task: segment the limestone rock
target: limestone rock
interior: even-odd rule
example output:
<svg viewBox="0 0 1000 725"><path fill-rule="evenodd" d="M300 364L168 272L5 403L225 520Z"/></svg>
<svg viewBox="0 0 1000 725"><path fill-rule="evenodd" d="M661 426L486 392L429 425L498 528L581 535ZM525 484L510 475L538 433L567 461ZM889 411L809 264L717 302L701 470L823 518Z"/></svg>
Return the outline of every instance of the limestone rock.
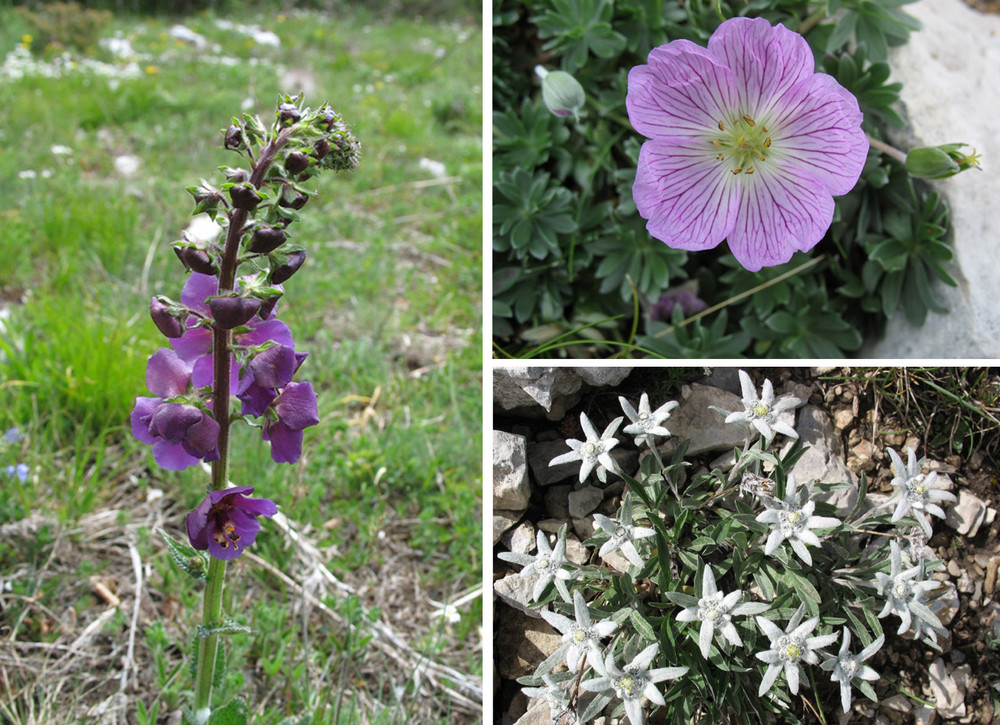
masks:
<svg viewBox="0 0 1000 725"><path fill-rule="evenodd" d="M526 459L526 439L522 436L498 430L493 430L493 508L512 510L525 510L529 503L531 492L528 477L528 469Z"/></svg>
<svg viewBox="0 0 1000 725"><path fill-rule="evenodd" d="M534 672L535 668L561 644L562 636L536 614L534 617L519 611L503 608L498 614L496 625L495 640L496 666L501 676L508 679L514 679Z"/></svg>
<svg viewBox="0 0 1000 725"><path fill-rule="evenodd" d="M516 524L523 514L523 511L508 511L500 509L494 509L493 514L493 542L495 546L500 540L504 533Z"/></svg>
<svg viewBox="0 0 1000 725"><path fill-rule="evenodd" d="M961 0L921 0L905 7L905 12L920 20L924 30L911 34L909 42L889 52L893 80L903 82L902 99L910 122L912 139L896 140L899 145L933 145L962 141L977 149L992 169L1000 157L1000 134L996 133L1000 96L996 92L995 70L1000 66L1000 16L980 13L967 7ZM933 289L950 313L943 315L930 313L923 328L911 328L901 311L890 320L885 338L861 350L861 358L992 358L1000 356L1000 311L995 302L998 274L996 265L982 262L1000 256L1000 236L994 210L1000 207L1000 186L984 180L988 173L972 170L948 179L931 182L950 203L955 261L948 267L959 284L958 289L936 284Z"/></svg>
<svg viewBox="0 0 1000 725"><path fill-rule="evenodd" d="M829 415L822 409L812 405L807 405L799 410L796 429L801 441L809 447L796 463L791 472L799 485L810 484L815 481L851 484L846 488L838 488L826 493L815 494L816 500L828 502L836 507L840 514L849 513L857 503L858 495L857 483L854 475L844 462L843 444ZM789 450L793 444L790 440L785 446L783 454Z"/></svg>
<svg viewBox="0 0 1000 725"><path fill-rule="evenodd" d="M745 429L737 424L724 424L725 415L709 407L714 406L730 411L744 410L740 397L720 389L695 383L684 387L679 407L670 416L670 429L674 434L666 443L664 449L668 457L676 446L676 442L689 438L691 442L688 451L688 457L711 451L722 451L744 445L746 437ZM757 437L755 430L753 438Z"/></svg>
<svg viewBox="0 0 1000 725"><path fill-rule="evenodd" d="M550 462L558 456L571 450L562 439L553 441L539 441L532 444L528 449L527 459L530 470L538 485L546 486L564 481L568 479L578 480L581 462L577 461L550 466Z"/></svg>
<svg viewBox="0 0 1000 725"><path fill-rule="evenodd" d="M601 503L604 497L603 490L594 486L586 486L578 490L570 492L568 498L568 504L569 516L573 518L583 518L595 510Z"/></svg>
<svg viewBox="0 0 1000 725"><path fill-rule="evenodd" d="M631 367L620 368L602 367L597 367L593 368L571 368L581 380L589 385L596 387L616 386L622 382L632 371Z"/></svg>
<svg viewBox="0 0 1000 725"><path fill-rule="evenodd" d="M497 408L506 411L516 411L517 414L536 417L547 417L551 420L558 420L564 417L566 411L578 401L578 393L584 381L569 368L498 367L493 370L493 401Z"/></svg>
<svg viewBox="0 0 1000 725"><path fill-rule="evenodd" d="M959 534L974 537L977 533L985 518L987 510L986 504L970 492L963 490L958 493L958 503L951 504L945 503L947 516L944 520L945 524L956 530Z"/></svg>
<svg viewBox="0 0 1000 725"><path fill-rule="evenodd" d="M965 700L966 690L971 674L971 668L968 664L960 665L949 674L944 660L939 657L934 660L929 669L930 686L939 716L944 719L963 717L966 713Z"/></svg>

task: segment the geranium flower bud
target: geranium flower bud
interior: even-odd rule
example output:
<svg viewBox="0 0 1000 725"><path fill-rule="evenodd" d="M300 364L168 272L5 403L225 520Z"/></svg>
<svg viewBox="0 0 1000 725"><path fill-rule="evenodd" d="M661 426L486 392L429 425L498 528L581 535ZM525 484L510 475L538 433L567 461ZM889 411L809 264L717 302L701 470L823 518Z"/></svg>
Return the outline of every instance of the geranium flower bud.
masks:
<svg viewBox="0 0 1000 725"><path fill-rule="evenodd" d="M218 275L218 269L216 263L208 252L199 248L190 246L183 246L181 247L174 247L174 251L177 256L186 269L203 274L214 275Z"/></svg>
<svg viewBox="0 0 1000 725"><path fill-rule="evenodd" d="M231 560L240 556L245 548L253 544L260 527L257 517L262 516L272 517L277 513L277 505L267 498L251 498L246 495L255 492L253 487L243 486L209 492L205 498L186 518L186 527L191 545L198 550L207 550L212 557L221 560Z"/></svg>
<svg viewBox="0 0 1000 725"><path fill-rule="evenodd" d="M276 249L284 243L287 237L285 231L279 228L267 227L258 227L253 234L248 249L251 253L268 254Z"/></svg>
<svg viewBox="0 0 1000 725"><path fill-rule="evenodd" d="M253 297L242 297L237 295L212 297L208 299L208 305L217 326L223 329L232 329L246 323L257 313L261 306L261 301Z"/></svg>
<svg viewBox="0 0 1000 725"><path fill-rule="evenodd" d="M262 200L262 198L255 188L249 184L239 184L230 188L229 193L234 208L249 211L253 211Z"/></svg>
<svg viewBox="0 0 1000 725"><path fill-rule="evenodd" d="M959 151L966 143L952 143L935 146L921 147L911 150L906 154L905 167L910 175L918 178L939 179L951 177L969 168L979 168L979 156L974 150L970 156Z"/></svg>
<svg viewBox="0 0 1000 725"><path fill-rule="evenodd" d="M178 338L183 335L185 328L183 320L172 313L173 306L159 296L151 298L150 309L150 315L154 323L160 332L168 338Z"/></svg>
<svg viewBox="0 0 1000 725"><path fill-rule="evenodd" d="M224 148L232 150L239 150L243 145L242 131L240 127L236 125L231 125L226 132L224 142Z"/></svg>
<svg viewBox="0 0 1000 725"><path fill-rule="evenodd" d="M272 284L281 284L289 279L302 265L306 258L306 254L305 250L296 250L284 255L284 260L276 264L272 264L270 280Z"/></svg>
<svg viewBox="0 0 1000 725"><path fill-rule="evenodd" d="M281 124L286 126L296 122L301 119L301 113L296 105L292 103L281 103L278 108L277 113Z"/></svg>
<svg viewBox="0 0 1000 725"><path fill-rule="evenodd" d="M547 108L553 113L560 116L572 116L577 117L579 111L584 105L586 98L582 85L570 74L561 70L547 71L539 66L535 69L537 74L542 78L542 98Z"/></svg>
<svg viewBox="0 0 1000 725"><path fill-rule="evenodd" d="M285 162L285 168L288 173L292 175L297 175L306 169L309 164L309 157L305 154L299 151L293 151L287 155Z"/></svg>

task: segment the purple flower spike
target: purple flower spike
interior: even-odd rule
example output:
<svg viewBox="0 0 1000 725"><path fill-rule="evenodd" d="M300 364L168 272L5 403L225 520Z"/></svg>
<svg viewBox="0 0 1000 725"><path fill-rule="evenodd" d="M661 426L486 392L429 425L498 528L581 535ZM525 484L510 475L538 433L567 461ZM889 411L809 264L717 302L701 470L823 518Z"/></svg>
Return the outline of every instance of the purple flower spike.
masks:
<svg viewBox="0 0 1000 725"><path fill-rule="evenodd" d="M241 413L245 415L261 416L277 396L277 389L287 385L308 354L294 351L292 347L279 344L267 348L253 357L248 363L236 389L236 396L242 402Z"/></svg>
<svg viewBox="0 0 1000 725"><path fill-rule="evenodd" d="M833 196L847 194L857 182L870 147L861 126L862 116L856 99L830 76L814 72L814 55L802 36L768 20L738 17L723 21L704 48L686 40L676 40L652 50L647 65L636 66L629 72L626 106L634 128L650 139L641 148L632 195L651 235L677 249L706 250L726 239L735 258L750 271L787 262L795 251L807 251L818 243L831 225L834 209Z"/></svg>
<svg viewBox="0 0 1000 725"><path fill-rule="evenodd" d="M244 549L252 545L260 528L258 516L270 517L277 513L277 505L267 498L251 498L246 495L254 492L254 487L244 486L209 492L203 501L187 516L186 525L191 545L198 550L207 550L213 558L228 561L240 556Z"/></svg>
<svg viewBox="0 0 1000 725"><path fill-rule="evenodd" d="M272 459L277 463L293 463L300 458L303 437L302 430L319 422L316 395L310 383L289 383L272 404L272 408L279 419L268 421L265 425L262 435L263 439L270 441Z"/></svg>

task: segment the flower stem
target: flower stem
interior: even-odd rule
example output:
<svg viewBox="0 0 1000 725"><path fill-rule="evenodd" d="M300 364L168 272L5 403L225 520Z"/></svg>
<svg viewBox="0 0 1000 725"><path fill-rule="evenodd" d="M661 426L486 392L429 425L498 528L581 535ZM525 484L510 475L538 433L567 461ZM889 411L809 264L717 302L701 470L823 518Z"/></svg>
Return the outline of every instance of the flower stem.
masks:
<svg viewBox="0 0 1000 725"><path fill-rule="evenodd" d="M905 164L907 155L903 152L878 139L866 134L867 139L872 147L885 154Z"/></svg>
<svg viewBox="0 0 1000 725"><path fill-rule="evenodd" d="M799 34L804 36L821 21L826 17L826 8L823 5L811 13L801 24L798 29Z"/></svg>
<svg viewBox="0 0 1000 725"><path fill-rule="evenodd" d="M211 487L215 490L225 489L228 484L228 465L230 418L231 331L216 327L213 331L213 415L219 426L218 441L219 458L212 462ZM239 249L249 212L243 209L235 209L230 212L229 225L219 275L218 290L220 294L233 290L235 286ZM218 653L218 634L213 634L199 639L196 671L195 712L210 710L212 686ZM225 574L225 562L212 557L207 574L208 579L204 594L202 624L206 627L215 626L222 618L223 585ZM280 148L285 145L291 133L291 128L283 130L262 149L252 168L250 183L259 189Z"/></svg>

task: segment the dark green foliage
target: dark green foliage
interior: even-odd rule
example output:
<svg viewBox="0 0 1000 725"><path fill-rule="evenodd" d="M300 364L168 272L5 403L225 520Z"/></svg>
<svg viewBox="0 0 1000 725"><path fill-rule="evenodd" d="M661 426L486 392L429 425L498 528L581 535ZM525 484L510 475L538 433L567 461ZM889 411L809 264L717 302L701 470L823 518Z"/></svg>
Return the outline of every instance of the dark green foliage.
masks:
<svg viewBox="0 0 1000 725"><path fill-rule="evenodd" d="M496 0L493 7L494 217L494 342L501 355L536 356L558 348L573 356L648 355L675 357L842 357L859 351L864 341L878 337L900 307L911 323L922 324L928 311L943 311L930 286L937 280L954 285L946 265L952 254L946 242L948 210L939 198L911 180L900 163L872 150L860 180L849 194L836 199L835 219L825 238L809 254L796 254L788 264L751 273L739 266L724 244L705 252L671 250L648 233L631 197L641 138L630 126L625 106L628 70L644 63L651 48L681 37L703 44L723 20L736 15L759 16L803 32L814 51L818 69L833 76L858 98L867 134L882 139L887 128L904 126L898 105L901 84L889 82L888 47L902 43L920 25L900 9L909 0L755 0L751 3L701 0ZM588 94L579 119L551 114L542 102L536 65L571 72ZM710 310L703 317L657 322L651 313L661 295L683 288L692 291Z"/></svg>

